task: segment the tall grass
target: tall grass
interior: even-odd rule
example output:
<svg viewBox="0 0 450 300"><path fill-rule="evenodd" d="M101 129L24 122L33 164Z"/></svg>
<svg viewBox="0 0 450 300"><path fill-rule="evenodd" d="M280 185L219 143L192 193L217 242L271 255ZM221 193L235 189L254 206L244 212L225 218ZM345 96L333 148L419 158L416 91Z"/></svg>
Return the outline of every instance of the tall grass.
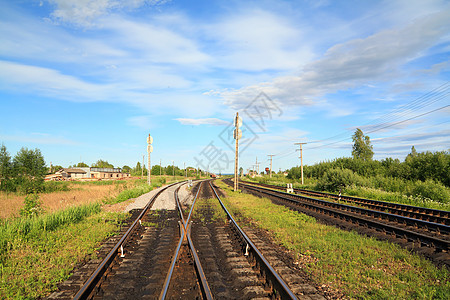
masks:
<svg viewBox="0 0 450 300"><path fill-rule="evenodd" d="M100 202L91 204L69 208L55 213L37 216L0 220L0 263L6 259L8 251L27 241L40 238L43 233L55 230L65 225L76 223L93 214L100 212L101 208Z"/></svg>

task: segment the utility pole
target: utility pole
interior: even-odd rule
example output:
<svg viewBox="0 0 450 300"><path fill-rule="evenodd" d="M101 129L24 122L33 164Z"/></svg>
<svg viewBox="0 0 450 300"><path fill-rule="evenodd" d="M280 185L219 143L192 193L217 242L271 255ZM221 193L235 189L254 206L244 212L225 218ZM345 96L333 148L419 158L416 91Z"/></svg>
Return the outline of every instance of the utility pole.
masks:
<svg viewBox="0 0 450 300"><path fill-rule="evenodd" d="M143 178L143 173L144 165L145 155L143 155L143 161L141 169L141 178Z"/></svg>
<svg viewBox="0 0 450 300"><path fill-rule="evenodd" d="M173 178L175 179L174 166L174 160L173 163Z"/></svg>
<svg viewBox="0 0 450 300"><path fill-rule="evenodd" d="M184 163L185 175L185 179L187 176L187 170L185 165L185 161Z"/></svg>
<svg viewBox="0 0 450 300"><path fill-rule="evenodd" d="M150 136L150 133L147 138L147 142L148 146L147 145L148 161L148 172L147 181L149 186L151 183L151 161L150 154L153 150L153 146L151 145L153 142L153 137Z"/></svg>
<svg viewBox="0 0 450 300"><path fill-rule="evenodd" d="M160 161L160 177L162 175L162 171L161 158Z"/></svg>
<svg viewBox="0 0 450 300"><path fill-rule="evenodd" d="M303 160L302 149L302 145L306 144L308 143L294 143L295 145L299 145L300 148L298 149L296 149L296 151L300 151L300 158L299 156L301 163L301 181L302 185L304 184L303 173Z"/></svg>
<svg viewBox="0 0 450 300"><path fill-rule="evenodd" d="M272 157L276 155L268 155L270 158L270 174L269 176L271 179L272 175Z"/></svg>
<svg viewBox="0 0 450 300"><path fill-rule="evenodd" d="M256 164L255 162L256 170L256 174L259 175L259 164L261 163L258 163L257 158L256 156Z"/></svg>
<svg viewBox="0 0 450 300"><path fill-rule="evenodd" d="M242 135L242 131L238 128L242 125L242 118L239 117L239 113L237 111L236 115L235 120L234 140L235 138L235 161L234 180L234 191L238 191L238 142Z"/></svg>

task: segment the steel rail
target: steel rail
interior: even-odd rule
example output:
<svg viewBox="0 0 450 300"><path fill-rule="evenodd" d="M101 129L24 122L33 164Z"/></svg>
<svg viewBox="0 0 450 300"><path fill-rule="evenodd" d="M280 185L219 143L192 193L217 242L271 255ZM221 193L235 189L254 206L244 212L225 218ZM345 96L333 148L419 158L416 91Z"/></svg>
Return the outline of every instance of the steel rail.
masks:
<svg viewBox="0 0 450 300"><path fill-rule="evenodd" d="M341 200L352 203L355 203L365 205L371 208L378 208L379 210L383 210L387 209L396 214L441 224L450 225L450 212L446 211L403 204L391 202L375 200L329 193L309 190L304 189L294 188L294 192L305 194L312 196L318 196ZM275 189L284 190L285 188L281 186L257 183L246 181L244 183L246 183Z"/></svg>
<svg viewBox="0 0 450 300"><path fill-rule="evenodd" d="M202 186L203 182L200 182L199 188L196 194L187 219L185 221L184 216L178 196L178 192L179 188L177 188L174 194L177 206L182 222L180 239L172 260L171 265L167 274L159 299L165 299L168 291L175 266L177 259L178 261L179 252L183 243L185 239L187 239L189 247L194 258L194 265L199 281L200 288L204 299L213 299L213 297L206 279L205 275L195 248L193 243L190 237L190 221L195 204Z"/></svg>
<svg viewBox="0 0 450 300"><path fill-rule="evenodd" d="M170 187L179 183L180 182L176 182L167 186L163 188L155 194L147 204L142 211L122 237L116 244L106 257L100 264L97 268L84 284L79 290L73 299L75 300L82 299L87 299L108 268L112 263L116 257L119 251L119 248L124 245L128 238L133 232L139 222L148 210L153 204L156 198L164 191Z"/></svg>
<svg viewBox="0 0 450 300"><path fill-rule="evenodd" d="M187 221L184 220L183 212L181 208L181 204L179 201L178 192L181 186L175 191L175 197L177 205L180 215L182 219L183 225L187 232L187 240L192 254L194 258L194 265L200 282L200 286L202 293L204 299L214 299L212 294L204 272L199 258L193 242L190 236L191 230L191 223L190 219L191 215L190 213L188 218L189 226L187 226ZM191 209L191 211L193 210L197 197L198 199L198 194L201 188L199 185L199 190L198 190L193 202ZM200 185L202 184L204 182L201 182Z"/></svg>
<svg viewBox="0 0 450 300"><path fill-rule="evenodd" d="M392 221L403 224L413 227L420 227L429 230L431 229L441 234L450 235L450 226L444 224L431 222L412 218L394 214L387 213L382 211L367 209L355 206L337 203L319 199L312 198L300 195L287 193L282 191L275 191L275 192L279 193L288 197L299 199L323 206L335 208L340 210L347 211L376 218ZM274 191L263 187L258 187L258 188L270 191ZM254 186L243 184L243 186L254 187Z"/></svg>
<svg viewBox="0 0 450 300"><path fill-rule="evenodd" d="M377 229L384 231L389 231L393 233L397 236L400 236L404 238L408 237L414 241L419 241L430 247L435 247L444 251L448 251L450 246L450 241L441 239L398 227L368 219L355 216L344 212L331 209L326 207L303 202L291 198L293 196L301 198L308 198L298 195L294 195L278 191L276 191L260 187L255 187L250 185L240 184L245 188L268 195L276 197L283 200L315 210L320 212L324 212L330 215L334 215L346 220L355 220L359 223L362 223ZM311 199L315 201L319 199Z"/></svg>
<svg viewBox="0 0 450 300"><path fill-rule="evenodd" d="M256 261L258 266L262 268L267 280L271 283L274 291L283 299L297 299L296 295L295 295L281 277L276 271L270 264L263 255L257 248L251 240L246 234L239 226L230 213L226 208L210 181L209 183L211 188L219 202L221 206L225 211L230 222L234 227L245 242L248 246L250 251L253 253L253 257Z"/></svg>

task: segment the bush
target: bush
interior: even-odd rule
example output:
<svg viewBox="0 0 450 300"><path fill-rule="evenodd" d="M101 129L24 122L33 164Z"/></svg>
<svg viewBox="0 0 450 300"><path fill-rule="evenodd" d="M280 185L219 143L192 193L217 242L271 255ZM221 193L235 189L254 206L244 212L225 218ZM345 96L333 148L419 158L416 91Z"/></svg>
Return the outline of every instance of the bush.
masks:
<svg viewBox="0 0 450 300"><path fill-rule="evenodd" d="M316 189L320 190L324 190L332 192L335 192L348 186L355 185L361 185L364 183L364 179L360 176L352 171L348 169L334 169L334 168L325 172L324 176L317 182Z"/></svg>
<svg viewBox="0 0 450 300"><path fill-rule="evenodd" d="M44 182L44 187L43 192L48 193L63 191L69 191L70 189L68 183L63 181L47 181L49 182Z"/></svg>
<svg viewBox="0 0 450 300"><path fill-rule="evenodd" d="M25 197L24 206L20 211L20 215L26 217L30 217L37 216L43 213L44 211L42 207L41 206L41 202L38 194L30 194Z"/></svg>
<svg viewBox="0 0 450 300"><path fill-rule="evenodd" d="M426 180L425 182L417 181L411 192L411 195L414 196L418 195L425 198L443 203L448 203L450 200L450 194L449 190L445 188L442 184L434 182L433 180Z"/></svg>

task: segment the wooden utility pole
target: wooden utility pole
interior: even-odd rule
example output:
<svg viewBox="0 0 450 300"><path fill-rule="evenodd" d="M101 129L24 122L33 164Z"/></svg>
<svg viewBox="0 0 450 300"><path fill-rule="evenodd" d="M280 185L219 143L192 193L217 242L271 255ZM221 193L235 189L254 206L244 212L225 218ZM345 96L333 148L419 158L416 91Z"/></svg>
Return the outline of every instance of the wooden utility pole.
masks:
<svg viewBox="0 0 450 300"><path fill-rule="evenodd" d="M161 158L160 161L160 177L162 175L162 171Z"/></svg>
<svg viewBox="0 0 450 300"><path fill-rule="evenodd" d="M143 178L143 174L144 166L145 155L143 155L143 161L141 169L141 178Z"/></svg>
<svg viewBox="0 0 450 300"><path fill-rule="evenodd" d="M269 176L271 179L272 175L272 157L276 155L268 155L270 158L270 174Z"/></svg>
<svg viewBox="0 0 450 300"><path fill-rule="evenodd" d="M296 151L300 151L300 158L299 156L301 163L301 181L302 185L304 184L303 173L303 160L302 149L302 145L306 144L308 143L294 143L295 145L299 145L300 148L298 149L296 149Z"/></svg>

